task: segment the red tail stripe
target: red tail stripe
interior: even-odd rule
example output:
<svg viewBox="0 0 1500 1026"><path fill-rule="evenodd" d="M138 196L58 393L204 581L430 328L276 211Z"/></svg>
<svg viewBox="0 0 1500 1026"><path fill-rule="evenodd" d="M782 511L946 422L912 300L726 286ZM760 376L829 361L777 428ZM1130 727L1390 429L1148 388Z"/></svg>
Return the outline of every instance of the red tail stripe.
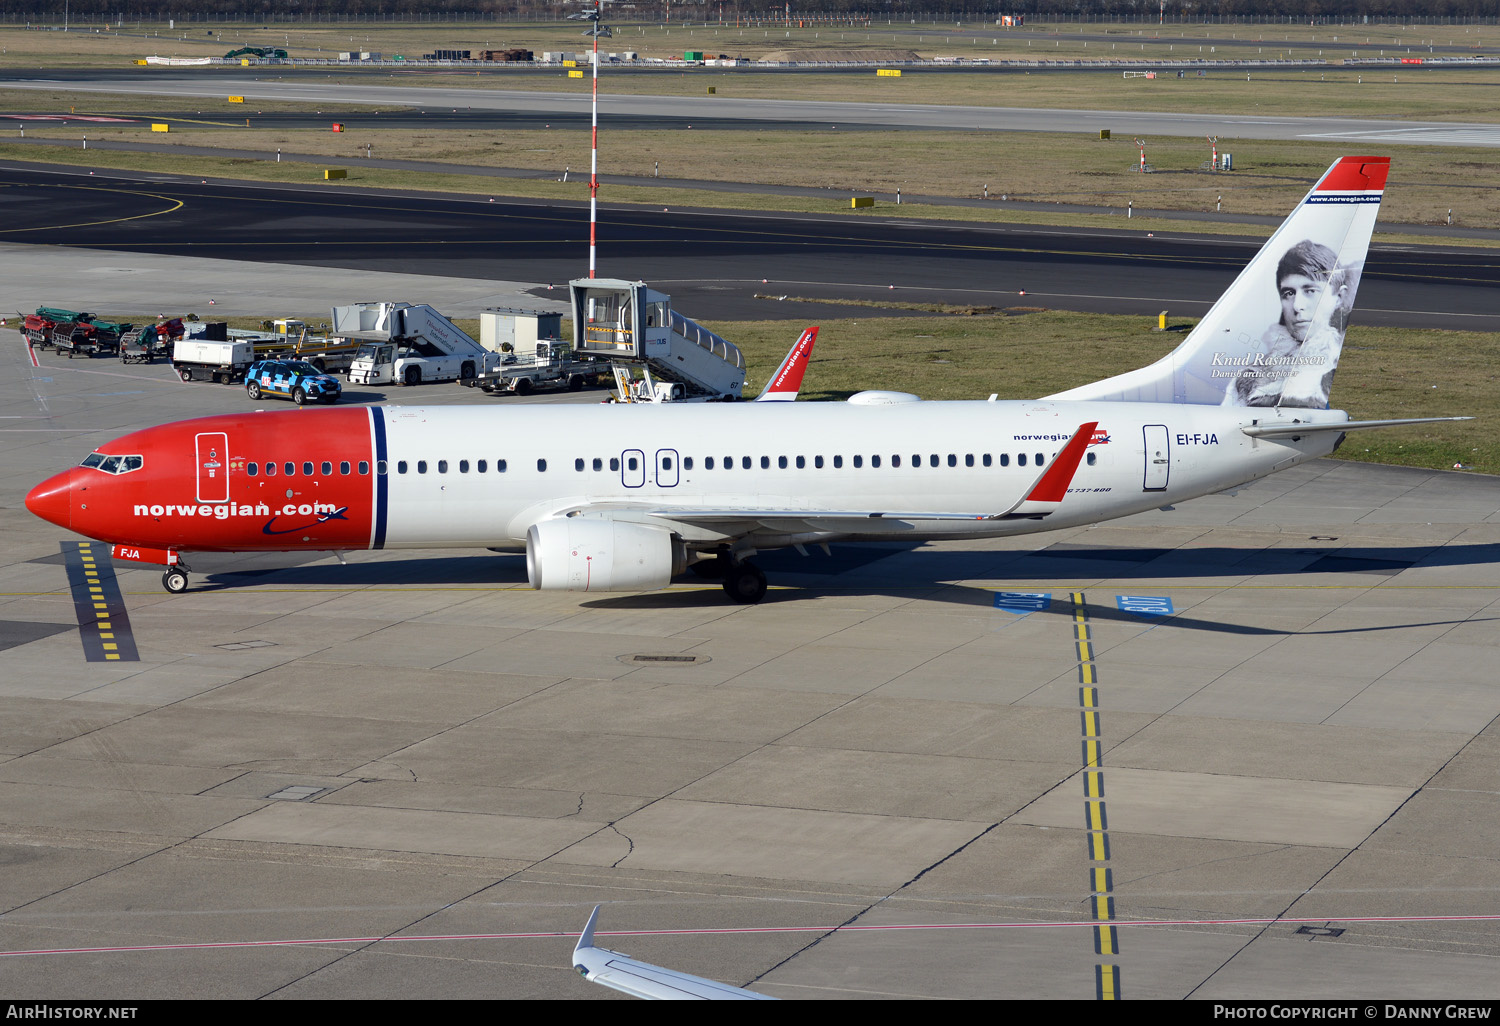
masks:
<svg viewBox="0 0 1500 1026"><path fill-rule="evenodd" d="M1383 191L1389 170L1390 157L1350 156L1341 159L1325 176L1317 186L1317 191Z"/></svg>

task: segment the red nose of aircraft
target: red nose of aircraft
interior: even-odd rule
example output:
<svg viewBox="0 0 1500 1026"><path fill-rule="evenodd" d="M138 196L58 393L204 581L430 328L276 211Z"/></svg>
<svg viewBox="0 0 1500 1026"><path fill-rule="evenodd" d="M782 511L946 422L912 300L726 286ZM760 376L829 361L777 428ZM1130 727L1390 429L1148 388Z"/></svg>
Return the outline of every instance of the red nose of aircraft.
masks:
<svg viewBox="0 0 1500 1026"><path fill-rule="evenodd" d="M72 529L72 493L76 467L50 478L34 487L26 496L25 505L30 512L41 518L66 529Z"/></svg>

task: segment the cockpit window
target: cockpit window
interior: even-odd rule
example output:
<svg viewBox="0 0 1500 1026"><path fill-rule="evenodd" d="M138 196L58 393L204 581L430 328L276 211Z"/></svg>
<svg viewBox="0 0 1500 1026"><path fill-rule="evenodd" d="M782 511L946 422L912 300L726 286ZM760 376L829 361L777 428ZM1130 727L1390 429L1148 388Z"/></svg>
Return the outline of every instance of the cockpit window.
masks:
<svg viewBox="0 0 1500 1026"><path fill-rule="evenodd" d="M95 452L88 455L82 462L82 466L95 468L110 474L121 474L140 469L144 465L143 457L139 455L117 456Z"/></svg>

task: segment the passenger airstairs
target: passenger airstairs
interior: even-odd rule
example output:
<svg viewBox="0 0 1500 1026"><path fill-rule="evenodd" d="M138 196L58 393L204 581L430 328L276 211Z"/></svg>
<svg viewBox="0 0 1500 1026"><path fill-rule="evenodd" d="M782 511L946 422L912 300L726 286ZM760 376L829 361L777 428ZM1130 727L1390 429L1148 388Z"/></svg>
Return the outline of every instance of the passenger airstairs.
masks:
<svg viewBox="0 0 1500 1026"><path fill-rule="evenodd" d="M624 391L626 381L656 382L636 391L655 395L674 394L683 399L741 398L745 375L743 355L736 346L670 308L670 297L649 288L645 283L614 279L584 278L570 282L576 352L594 354L611 362ZM661 381L681 384L681 391L656 387Z"/></svg>
<svg viewBox="0 0 1500 1026"><path fill-rule="evenodd" d="M472 355L483 357L489 352L430 305L411 305L403 302L369 302L332 307L332 334L356 338L383 341L399 341L422 356L431 357Z"/></svg>

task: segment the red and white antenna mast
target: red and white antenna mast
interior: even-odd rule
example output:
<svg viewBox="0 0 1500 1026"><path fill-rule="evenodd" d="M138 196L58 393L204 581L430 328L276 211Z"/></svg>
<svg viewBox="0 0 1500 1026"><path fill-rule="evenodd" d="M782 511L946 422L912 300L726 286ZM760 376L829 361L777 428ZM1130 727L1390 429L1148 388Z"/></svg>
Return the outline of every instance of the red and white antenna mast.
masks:
<svg viewBox="0 0 1500 1026"><path fill-rule="evenodd" d="M598 77L599 73L598 46L600 23L602 16L602 0L595 0L592 28L593 43L592 52L593 79L592 86L591 132L590 220L589 279L597 277L596 258L597 195L598 191L597 161L598 147Z"/></svg>

